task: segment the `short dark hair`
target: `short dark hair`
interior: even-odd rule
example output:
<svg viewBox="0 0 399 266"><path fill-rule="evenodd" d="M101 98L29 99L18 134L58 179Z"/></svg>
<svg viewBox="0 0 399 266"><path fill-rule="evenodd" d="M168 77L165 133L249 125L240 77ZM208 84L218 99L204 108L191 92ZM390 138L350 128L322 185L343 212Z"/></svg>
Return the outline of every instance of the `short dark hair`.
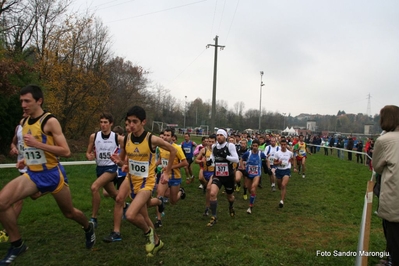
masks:
<svg viewBox="0 0 399 266"><path fill-rule="evenodd" d="M113 131L119 135L124 135L124 131L122 127L120 126L115 126L113 129Z"/></svg>
<svg viewBox="0 0 399 266"><path fill-rule="evenodd" d="M104 114L103 112L100 116L100 119L106 119L111 123L115 122L114 121L112 114L104 112Z"/></svg>
<svg viewBox="0 0 399 266"><path fill-rule="evenodd" d="M280 141L280 145L282 143L287 143L286 139L284 138L283 137Z"/></svg>
<svg viewBox="0 0 399 266"><path fill-rule="evenodd" d="M200 139L203 141L209 137L204 136Z"/></svg>
<svg viewBox="0 0 399 266"><path fill-rule="evenodd" d="M23 87L20 92L20 96L25 95L29 93L31 93L33 98L37 101L40 99L42 99L42 105L44 102L44 98L42 90L39 86L35 85L28 85L24 87Z"/></svg>
<svg viewBox="0 0 399 266"><path fill-rule="evenodd" d="M217 140L216 139L216 135L215 134L211 134L211 136L210 134L208 138L213 139Z"/></svg>
<svg viewBox="0 0 399 266"><path fill-rule="evenodd" d="M146 119L146 113L144 109L142 107L138 106L132 106L128 111L126 115L126 117L132 116L136 116L140 121L142 121Z"/></svg>
<svg viewBox="0 0 399 266"><path fill-rule="evenodd" d="M385 105L380 111L380 123L381 129L387 131L387 132L395 130L399 124L399 107L394 105Z"/></svg>
<svg viewBox="0 0 399 266"><path fill-rule="evenodd" d="M258 144L259 147L260 143L258 139L254 139L252 142L252 144Z"/></svg>
<svg viewBox="0 0 399 266"><path fill-rule="evenodd" d="M164 130L164 134L166 132L171 132L171 135L172 137L175 136L175 132L174 131L172 128L167 128Z"/></svg>

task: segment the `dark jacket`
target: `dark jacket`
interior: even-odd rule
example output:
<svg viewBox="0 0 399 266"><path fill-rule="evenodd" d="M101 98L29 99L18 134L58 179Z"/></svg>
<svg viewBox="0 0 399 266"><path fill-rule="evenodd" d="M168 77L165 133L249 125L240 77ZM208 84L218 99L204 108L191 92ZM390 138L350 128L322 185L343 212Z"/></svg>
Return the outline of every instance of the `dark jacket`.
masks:
<svg viewBox="0 0 399 266"><path fill-rule="evenodd" d="M347 148L349 150L353 150L354 146L354 142L352 138L350 138L348 139Z"/></svg>

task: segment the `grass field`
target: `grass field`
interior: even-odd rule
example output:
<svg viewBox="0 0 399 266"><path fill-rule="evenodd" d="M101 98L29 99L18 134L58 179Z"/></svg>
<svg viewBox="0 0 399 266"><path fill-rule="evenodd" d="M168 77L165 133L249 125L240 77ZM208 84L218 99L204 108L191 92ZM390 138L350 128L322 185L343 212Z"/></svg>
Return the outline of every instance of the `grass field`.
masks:
<svg viewBox="0 0 399 266"><path fill-rule="evenodd" d="M157 256L147 259L144 248L145 240L143 233L125 220L122 225L122 242L107 244L100 240L113 229L112 213L113 201L108 198L102 200L98 219L97 242L92 251L85 250L83 230L74 222L63 218L50 194L35 201L27 199L18 222L24 239L29 247L28 251L17 259L15 265L207 265L354 265L355 257L333 256L316 256L316 251L356 251L366 186L371 174L365 166L339 159L335 156L324 156L321 152L309 157L307 163L308 168L305 179L294 173L288 185L284 209L277 208L281 193L270 191L267 178L263 177L264 189L259 189L252 215L245 213L249 202L242 199L242 191L236 194L236 218L231 218L228 213L228 204L223 193L219 193L218 222L213 228L205 227L210 218L202 216L205 204L204 196L198 187L199 182L184 186L187 192L187 197L175 206L166 205L163 227L156 230L166 245ZM90 184L95 180L95 165L87 166L66 166L74 204L87 215L91 215L91 201ZM370 251L384 251L385 245L380 219L373 213L371 229ZM1 169L0 187L17 175L16 169ZM7 253L8 243L0 243L0 257ZM379 261L379 257L369 258L369 265L374 265ZM150 209L152 219L155 215L155 209ZM199 168L194 165L196 173Z"/></svg>

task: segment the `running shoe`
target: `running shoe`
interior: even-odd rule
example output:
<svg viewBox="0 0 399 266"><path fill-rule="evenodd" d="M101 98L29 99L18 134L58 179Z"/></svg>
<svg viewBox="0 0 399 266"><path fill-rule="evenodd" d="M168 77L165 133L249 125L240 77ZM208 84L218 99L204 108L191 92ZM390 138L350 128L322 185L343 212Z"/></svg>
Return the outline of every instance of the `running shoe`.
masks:
<svg viewBox="0 0 399 266"><path fill-rule="evenodd" d="M252 211L251 207L249 207L246 212L248 213L246 214L251 214L252 212Z"/></svg>
<svg viewBox="0 0 399 266"><path fill-rule="evenodd" d="M201 183L198 188L199 189L203 189L203 185Z"/></svg>
<svg viewBox="0 0 399 266"><path fill-rule="evenodd" d="M182 187L178 190L181 191L181 195L180 198L184 200L186 198L186 194L184 188L183 189Z"/></svg>
<svg viewBox="0 0 399 266"><path fill-rule="evenodd" d="M162 196L158 197L158 198L160 201L161 202L158 206L158 211L159 213L163 213L164 211L164 200Z"/></svg>
<svg viewBox="0 0 399 266"><path fill-rule="evenodd" d="M244 194L243 197L244 200L247 200L248 198L247 194Z"/></svg>
<svg viewBox="0 0 399 266"><path fill-rule="evenodd" d="M110 235L107 236L103 238L103 241L107 243L122 241L121 234L116 232L111 232Z"/></svg>
<svg viewBox="0 0 399 266"><path fill-rule="evenodd" d="M272 186L272 192L275 192L276 191L276 187L274 186Z"/></svg>
<svg viewBox="0 0 399 266"><path fill-rule="evenodd" d="M209 227L210 227L214 226L217 222L217 218L214 216L212 216L210 222L206 225Z"/></svg>
<svg viewBox="0 0 399 266"><path fill-rule="evenodd" d="M303 172L302 177L303 178L305 178L305 174Z"/></svg>
<svg viewBox="0 0 399 266"><path fill-rule="evenodd" d="M3 266L11 264L16 258L28 249L24 242L23 242L20 247L16 247L10 246L6 255L0 262L0 265Z"/></svg>
<svg viewBox="0 0 399 266"><path fill-rule="evenodd" d="M90 222L94 225L94 228L97 228L98 224L97 222L97 218L92 218L94 217L90 218Z"/></svg>
<svg viewBox="0 0 399 266"><path fill-rule="evenodd" d="M203 216L209 216L209 208L206 208L203 214Z"/></svg>
<svg viewBox="0 0 399 266"><path fill-rule="evenodd" d="M94 245L95 244L96 236L94 230L95 226L93 222L91 221L89 221L89 227L88 231L85 231L86 243L86 247L87 249L91 249Z"/></svg>
<svg viewBox="0 0 399 266"><path fill-rule="evenodd" d="M164 244L160 239L158 244L154 246L153 250L151 252L147 252L147 257L153 257L164 245Z"/></svg>
<svg viewBox="0 0 399 266"><path fill-rule="evenodd" d="M235 212L234 207L229 207L229 212L231 217L234 217L235 216Z"/></svg>
<svg viewBox="0 0 399 266"><path fill-rule="evenodd" d="M157 228L162 227L162 221L157 219L157 220L154 225L156 229Z"/></svg>
<svg viewBox="0 0 399 266"><path fill-rule="evenodd" d="M8 242L9 237L5 231L3 230L1 231L0 232L0 243L7 242Z"/></svg>
<svg viewBox="0 0 399 266"><path fill-rule="evenodd" d="M147 245L146 243L145 247L147 253L151 253L154 249L155 247L154 232L153 228L150 228L150 231L146 234L145 235L146 239L147 237Z"/></svg>
<svg viewBox="0 0 399 266"><path fill-rule="evenodd" d="M280 199L279 208L283 208L284 204L285 203L281 200Z"/></svg>

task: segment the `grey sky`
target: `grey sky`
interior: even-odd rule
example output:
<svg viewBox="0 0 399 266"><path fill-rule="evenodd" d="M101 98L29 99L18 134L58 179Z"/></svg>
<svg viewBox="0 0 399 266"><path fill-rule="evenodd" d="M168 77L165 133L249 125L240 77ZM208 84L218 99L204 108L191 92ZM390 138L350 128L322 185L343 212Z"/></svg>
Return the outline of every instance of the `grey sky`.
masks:
<svg viewBox="0 0 399 266"><path fill-rule="evenodd" d="M399 105L399 52L399 1L321 1L209 0L108 0L76 0L74 7L82 10L87 7L103 20L110 32L113 44L112 49L115 54L143 67L151 72L149 76L154 85L161 85L183 104L186 95L189 102L199 97L210 102L212 95L214 48L205 49L207 44L213 44L215 35L219 35L219 44L227 46L223 51L219 51L218 64L217 100L225 100L231 110L236 102L244 101L245 109L259 109L260 85L260 71L264 71L262 98L262 110L296 115L303 113L336 115L339 109L350 113L366 113L370 93L371 115L376 114L386 104Z"/></svg>

